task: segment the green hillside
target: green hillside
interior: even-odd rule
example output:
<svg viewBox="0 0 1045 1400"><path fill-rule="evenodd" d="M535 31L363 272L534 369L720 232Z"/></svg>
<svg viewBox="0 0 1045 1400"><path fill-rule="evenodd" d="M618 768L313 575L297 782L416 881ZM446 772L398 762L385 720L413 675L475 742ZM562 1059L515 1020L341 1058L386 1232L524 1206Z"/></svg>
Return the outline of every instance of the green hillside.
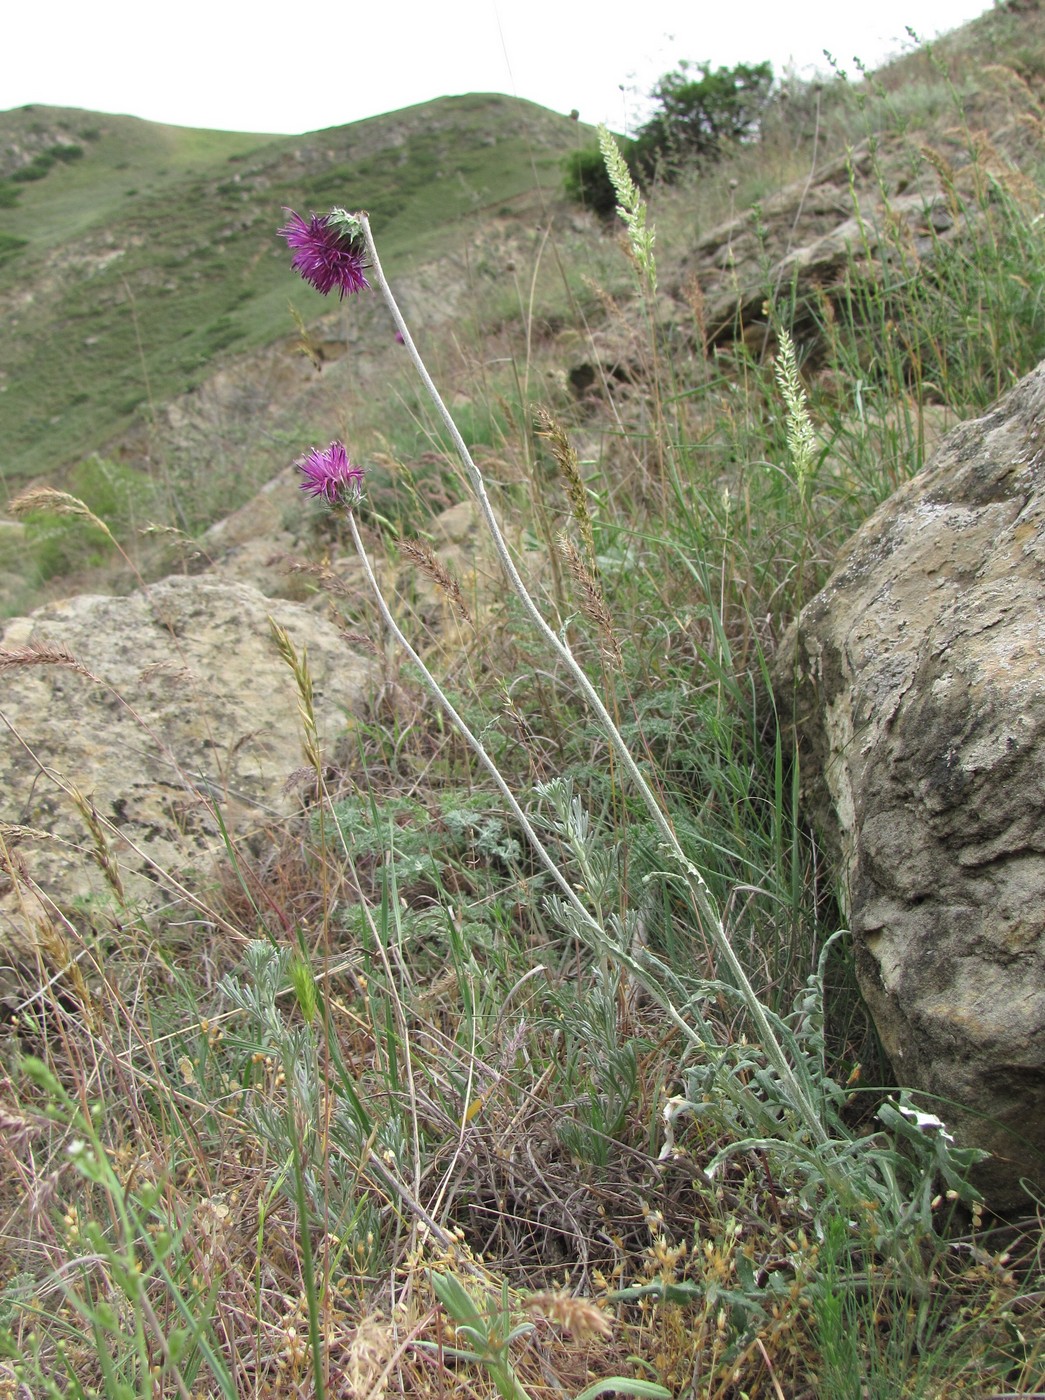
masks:
<svg viewBox="0 0 1045 1400"><path fill-rule="evenodd" d="M157 405L194 388L224 354L267 345L291 329L288 300L306 317L316 314L306 288L287 279L287 255L273 236L286 206L306 210L365 198L386 253L403 269L439 251L475 213L524 205L539 187L558 188L560 158L578 139L577 125L529 103L499 96L474 95L440 100L372 119L295 138L189 130L68 109L33 107L0 114L0 317L6 332L0 347L0 464L8 489L82 459L125 431Z"/></svg>

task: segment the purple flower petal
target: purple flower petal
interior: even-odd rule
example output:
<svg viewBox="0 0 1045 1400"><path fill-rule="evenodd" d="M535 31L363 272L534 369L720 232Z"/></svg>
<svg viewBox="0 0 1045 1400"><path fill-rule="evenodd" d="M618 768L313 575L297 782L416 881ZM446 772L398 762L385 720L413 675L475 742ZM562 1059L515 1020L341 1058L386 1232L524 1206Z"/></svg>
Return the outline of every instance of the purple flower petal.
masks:
<svg viewBox="0 0 1045 1400"><path fill-rule="evenodd" d="M352 464L349 460L346 448L340 441L334 440L325 451L313 448L294 464L305 478L300 484L302 490L317 498L323 499L333 506L358 502L362 495L362 488L365 474L363 468Z"/></svg>
<svg viewBox="0 0 1045 1400"><path fill-rule="evenodd" d="M337 286L341 300L348 293L355 293L369 288L365 274L365 250L361 240L337 225L330 215L311 215L308 222L288 208L288 222L278 231L294 254L291 265L308 282L325 296Z"/></svg>

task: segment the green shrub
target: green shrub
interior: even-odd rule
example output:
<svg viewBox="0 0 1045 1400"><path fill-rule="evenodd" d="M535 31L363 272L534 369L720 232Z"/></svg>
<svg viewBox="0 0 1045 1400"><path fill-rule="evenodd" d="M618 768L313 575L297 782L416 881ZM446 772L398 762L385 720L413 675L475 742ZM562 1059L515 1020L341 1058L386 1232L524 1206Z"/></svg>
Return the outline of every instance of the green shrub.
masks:
<svg viewBox="0 0 1045 1400"><path fill-rule="evenodd" d="M572 152L563 162L564 178L564 189L566 196L601 216L608 218L613 216L617 206L617 196L607 173L599 146L594 146ZM621 142L622 154L627 158L631 143Z"/></svg>
<svg viewBox="0 0 1045 1400"><path fill-rule="evenodd" d="M36 156L26 165L14 171L10 177L11 180L20 183L27 183L44 178L54 165L54 157L46 153L41 153Z"/></svg>
<svg viewBox="0 0 1045 1400"><path fill-rule="evenodd" d="M678 69L661 77L651 94L659 107L631 141L618 139L618 145L634 179L644 186L657 176L672 181L684 167L716 162L730 145L757 139L773 85L773 71L770 62L713 69L707 62L692 67L683 61ZM604 217L612 217L618 201L597 145L572 152L563 162L565 196Z"/></svg>
<svg viewBox="0 0 1045 1400"><path fill-rule="evenodd" d="M657 173L670 180L683 166L718 161L727 145L756 139L773 84L773 72L770 62L712 69L709 63L700 63L693 71L686 62L660 79L652 94L660 108L637 134L631 161L647 180Z"/></svg>
<svg viewBox="0 0 1045 1400"><path fill-rule="evenodd" d="M16 254L28 244L28 240L0 232L0 264Z"/></svg>

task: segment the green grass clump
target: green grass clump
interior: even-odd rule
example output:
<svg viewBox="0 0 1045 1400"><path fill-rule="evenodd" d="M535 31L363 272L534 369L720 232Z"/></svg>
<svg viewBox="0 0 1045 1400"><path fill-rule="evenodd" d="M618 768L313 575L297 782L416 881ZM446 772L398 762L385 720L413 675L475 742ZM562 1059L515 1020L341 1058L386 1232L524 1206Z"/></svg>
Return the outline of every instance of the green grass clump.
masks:
<svg viewBox="0 0 1045 1400"><path fill-rule="evenodd" d="M0 262L4 261L15 256L20 250L28 246L28 240L16 237L12 235L5 234L0 236Z"/></svg>

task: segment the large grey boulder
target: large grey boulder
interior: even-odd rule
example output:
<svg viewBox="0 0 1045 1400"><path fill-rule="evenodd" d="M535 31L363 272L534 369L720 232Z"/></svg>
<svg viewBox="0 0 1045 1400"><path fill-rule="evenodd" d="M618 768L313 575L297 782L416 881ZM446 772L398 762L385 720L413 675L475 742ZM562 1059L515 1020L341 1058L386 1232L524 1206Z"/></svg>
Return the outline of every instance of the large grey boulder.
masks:
<svg viewBox="0 0 1045 1400"><path fill-rule="evenodd" d="M934 1096L933 1107L961 1140L992 1152L978 1179L990 1203L1001 1210L1028 1204L1019 1178L1045 1183L1045 363L982 417L952 431L923 471L886 502L849 543L825 589L806 607L777 664L779 704L791 707L793 667L797 669L797 718L802 777L814 818L847 893L860 985L900 1082Z"/></svg>
<svg viewBox="0 0 1045 1400"><path fill-rule="evenodd" d="M298 690L272 635L270 617L285 629L299 655L306 653L321 747L327 754L372 690L369 664L348 648L332 621L301 604L268 598L245 583L210 577L171 577L129 597L79 595L10 622L0 643L0 715L6 726L0 746L0 836L19 843L17 859L52 909L82 925L114 898L97 862L97 844L69 788L74 786L95 810L118 868L127 904L169 902L184 884L205 901L214 857L224 849L223 825L235 841L286 815L302 800L287 794L287 778L304 765ZM41 908L24 880L0 893L0 965L22 962ZM62 648L83 665L61 664ZM40 839L12 826L47 834Z"/></svg>

